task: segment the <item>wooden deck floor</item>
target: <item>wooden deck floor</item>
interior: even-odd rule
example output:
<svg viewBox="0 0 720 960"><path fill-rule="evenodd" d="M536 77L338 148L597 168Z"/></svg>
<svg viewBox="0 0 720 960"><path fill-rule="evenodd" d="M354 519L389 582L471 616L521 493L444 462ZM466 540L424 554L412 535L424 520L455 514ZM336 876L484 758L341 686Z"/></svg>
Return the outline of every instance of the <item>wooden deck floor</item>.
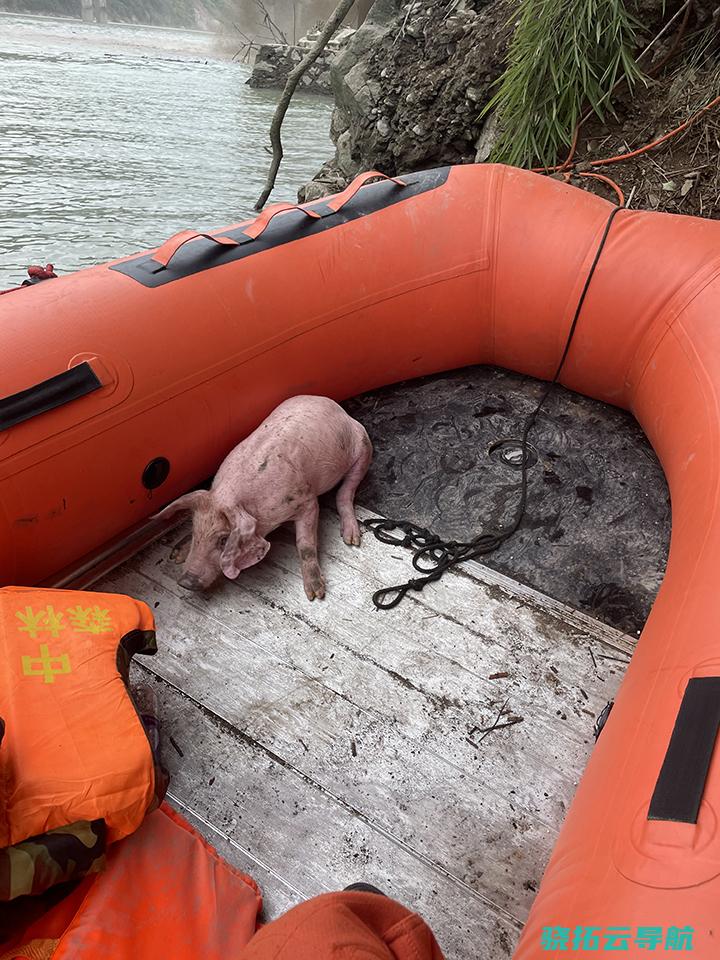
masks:
<svg viewBox="0 0 720 960"><path fill-rule="evenodd" d="M156 659L138 658L132 683L152 683L162 706L164 760L171 772L171 800L229 860L254 876L264 891L266 917L273 917L307 897L365 879L417 910L430 922L449 960L502 960L510 956L582 769L591 750L593 720L614 693L632 649L632 639L477 564L470 564L389 612L374 612L371 592L408 576L409 555L365 535L361 549L343 545L334 513L323 511L321 556L328 584L327 600L310 604L304 596L290 531L280 531L265 562L207 596L191 595L176 585L179 569L168 555L183 531L156 543L99 582L94 589L128 593L148 601L156 614L160 651ZM521 721L482 737L476 730L491 726L502 706Z"/></svg>

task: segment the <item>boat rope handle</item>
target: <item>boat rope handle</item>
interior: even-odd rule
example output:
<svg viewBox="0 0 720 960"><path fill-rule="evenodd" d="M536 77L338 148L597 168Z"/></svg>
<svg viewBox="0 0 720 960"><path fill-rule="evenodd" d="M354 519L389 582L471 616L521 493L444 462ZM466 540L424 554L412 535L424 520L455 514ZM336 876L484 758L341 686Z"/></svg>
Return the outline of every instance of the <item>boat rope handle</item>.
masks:
<svg viewBox="0 0 720 960"><path fill-rule="evenodd" d="M188 242L195 239L203 238L224 246L231 247L238 245L238 241L226 236L218 236L207 233L198 232L191 229L187 229L172 236L159 247L151 259L161 267L166 268L177 251Z"/></svg>
<svg viewBox="0 0 720 960"><path fill-rule="evenodd" d="M242 233L250 239L254 240L260 237L274 217L279 214L288 211L296 211L301 212L311 219L320 219L320 214L313 210L299 205L286 202L281 202L267 207L253 222L250 226L242 228Z"/></svg>
<svg viewBox="0 0 720 960"><path fill-rule="evenodd" d="M156 250L151 259L159 268L166 268L180 247L193 240L203 238L226 247L234 247L259 238L265 231L274 217L282 213L292 211L300 212L310 219L315 220L321 219L322 214L311 208L286 202L281 202L268 207L247 227L243 227L239 239L200 232L189 229L180 232L172 236ZM335 213L344 207L370 180L379 178L393 183L402 188L408 186L403 180L387 176L377 171L369 171L356 177L345 190L333 197L326 205L329 210Z"/></svg>
<svg viewBox="0 0 720 960"><path fill-rule="evenodd" d="M361 174L356 177L345 190L335 196L327 202L326 206L334 212L337 212L348 203L369 180L379 178L393 183L400 187L406 187L408 183L398 178L394 178L373 170Z"/></svg>

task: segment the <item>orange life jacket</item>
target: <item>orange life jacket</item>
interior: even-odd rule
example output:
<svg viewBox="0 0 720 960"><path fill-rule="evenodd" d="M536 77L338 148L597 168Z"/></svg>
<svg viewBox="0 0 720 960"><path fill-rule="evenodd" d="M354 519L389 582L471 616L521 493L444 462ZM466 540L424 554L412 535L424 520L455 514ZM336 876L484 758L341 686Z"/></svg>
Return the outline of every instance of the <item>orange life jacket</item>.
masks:
<svg viewBox="0 0 720 960"><path fill-rule="evenodd" d="M11 945L0 946L0 960L155 960L166 957L175 960L366 960L443 960L443 955L428 925L417 915L388 897L362 892L341 892L323 895L298 906L255 932L262 901L255 882L224 861L180 815L163 804L133 836L112 848L108 855L108 870L99 877L87 877L73 893L25 931L23 938Z"/></svg>
<svg viewBox="0 0 720 960"><path fill-rule="evenodd" d="M106 872L85 878L73 892L31 925L12 943L0 944L0 960L188 960L234 960L254 934L262 902L256 883L230 865L178 814L165 804L150 815L134 835L110 848Z"/></svg>
<svg viewBox="0 0 720 960"><path fill-rule="evenodd" d="M164 792L166 780L155 759L148 737L126 687L130 658L136 653L155 653L154 617L145 603L123 596L69 591L7 587L0 590L0 716L5 724L0 749L0 900L10 900L25 894L37 894L54 885L101 869L106 845L134 832Z"/></svg>

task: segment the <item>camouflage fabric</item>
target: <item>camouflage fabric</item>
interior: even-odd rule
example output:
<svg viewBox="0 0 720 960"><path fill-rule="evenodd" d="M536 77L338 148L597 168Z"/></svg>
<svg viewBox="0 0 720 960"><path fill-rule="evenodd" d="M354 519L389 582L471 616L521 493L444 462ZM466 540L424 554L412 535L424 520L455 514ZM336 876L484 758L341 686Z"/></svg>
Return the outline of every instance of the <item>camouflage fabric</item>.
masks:
<svg viewBox="0 0 720 960"><path fill-rule="evenodd" d="M50 960L59 942L57 939L36 939L17 948L14 948L0 955L0 960Z"/></svg>
<svg viewBox="0 0 720 960"><path fill-rule="evenodd" d="M73 824L55 829L0 850L0 900L7 901L23 895L39 895L56 884L79 879L88 874L100 872L105 866L106 830L104 821L100 819L93 821L79 821Z"/></svg>

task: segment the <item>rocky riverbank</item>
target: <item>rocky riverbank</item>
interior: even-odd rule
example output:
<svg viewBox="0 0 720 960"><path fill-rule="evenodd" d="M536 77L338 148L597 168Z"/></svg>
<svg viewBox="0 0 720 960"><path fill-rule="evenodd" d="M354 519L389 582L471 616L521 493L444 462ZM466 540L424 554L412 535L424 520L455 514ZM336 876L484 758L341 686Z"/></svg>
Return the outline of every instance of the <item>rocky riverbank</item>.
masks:
<svg viewBox="0 0 720 960"><path fill-rule="evenodd" d="M285 85L289 75L319 39L321 31L317 27L293 45L287 44L267 44L260 47L256 55L251 76L246 83L253 87L282 89ZM306 70L300 81L300 90L331 96L333 92L331 80L331 68L338 63L342 53L352 39L356 31L353 27L343 26L331 39L316 61Z"/></svg>
<svg viewBox="0 0 720 960"><path fill-rule="evenodd" d="M456 3L402 2L398 0L376 0L372 10L331 71L336 104L331 131L337 153L300 192L301 199L311 199L332 192L361 170L375 168L389 174L447 163L464 163L487 159L490 147L487 124L480 114L500 73L510 33L508 5L502 0L460 0Z"/></svg>
<svg viewBox="0 0 720 960"><path fill-rule="evenodd" d="M256 55L251 76L246 82L253 88L283 88L291 71L297 66L306 51L301 46L268 44L260 47ZM306 72L301 79L299 89L328 96L332 95L331 68L337 56L336 52L325 49L318 59Z"/></svg>
<svg viewBox="0 0 720 960"><path fill-rule="evenodd" d="M495 139L496 120L484 112L503 70L515 22L516 0L376 0L367 19L330 70L336 105L330 130L336 151L311 182L299 189L299 200L312 200L343 188L356 173L372 168L391 175L443 164L482 162L490 158ZM590 164L643 146L681 125L720 92L720 9L713 3L695 0L689 18L679 18L678 3L670 7L657 0L627 0L630 11L643 24L640 36L644 80L632 89L618 88L603 121L591 116L580 131L575 157L577 173L589 170ZM607 168L628 196L634 186L634 206L720 218L720 109L716 109L658 148ZM601 183L572 175L572 182L585 189L605 190Z"/></svg>

